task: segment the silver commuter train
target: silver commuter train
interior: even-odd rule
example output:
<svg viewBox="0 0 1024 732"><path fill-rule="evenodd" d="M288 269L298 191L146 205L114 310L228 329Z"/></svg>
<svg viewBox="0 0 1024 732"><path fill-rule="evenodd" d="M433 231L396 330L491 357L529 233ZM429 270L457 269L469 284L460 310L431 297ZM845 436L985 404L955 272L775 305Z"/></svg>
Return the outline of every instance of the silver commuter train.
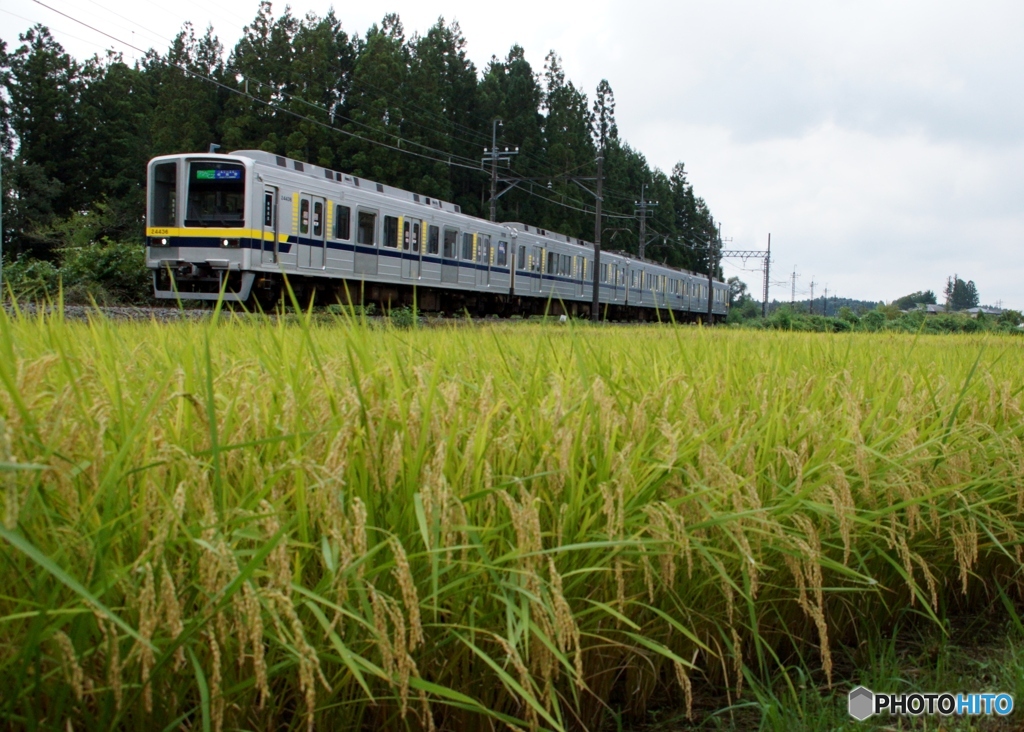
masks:
<svg viewBox="0 0 1024 732"><path fill-rule="evenodd" d="M316 301L375 302L386 308L415 303L421 310L450 312L589 315L592 300L593 244L521 223L494 223L463 214L457 205L259 150L242 150L227 154L181 154L156 157L148 164L147 265L153 272L155 297L169 299L229 300L246 301L253 297L266 307L280 297L285 279L300 297L316 297ZM603 316L615 319L650 319L659 311L672 311L678 320L707 317L707 277L616 252L601 251L600 300ZM713 312L716 319L727 315L727 285L714 281Z"/></svg>

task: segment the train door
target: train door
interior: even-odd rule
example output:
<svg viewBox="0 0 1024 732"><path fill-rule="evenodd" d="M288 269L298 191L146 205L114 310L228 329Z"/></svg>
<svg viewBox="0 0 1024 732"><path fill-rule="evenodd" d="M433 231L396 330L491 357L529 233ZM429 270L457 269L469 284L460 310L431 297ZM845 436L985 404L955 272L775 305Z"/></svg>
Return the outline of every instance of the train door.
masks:
<svg viewBox="0 0 1024 732"><path fill-rule="evenodd" d="M489 235L478 234L476 245L477 279L477 285L481 287L488 287L490 282L491 248L491 239Z"/></svg>
<svg viewBox="0 0 1024 732"><path fill-rule="evenodd" d="M406 280L419 280L421 273L422 248L421 243L421 221L404 218L402 226L402 278Z"/></svg>
<svg viewBox="0 0 1024 732"><path fill-rule="evenodd" d="M277 260L277 246L279 229L278 220L278 188L270 186L265 186L263 208L262 245L262 256L261 260L263 264L274 264Z"/></svg>
<svg viewBox="0 0 1024 732"><path fill-rule="evenodd" d="M542 285L542 276L544 264L543 259L543 249L537 245L532 248L532 253L530 261L531 269L533 276L530 277L531 283L531 292L540 294Z"/></svg>
<svg viewBox="0 0 1024 732"><path fill-rule="evenodd" d="M300 236L304 239L301 243L306 245L304 249L300 249L299 267L313 269L323 269L325 262L325 249L326 245L325 228L325 202L323 198L302 194L300 201Z"/></svg>

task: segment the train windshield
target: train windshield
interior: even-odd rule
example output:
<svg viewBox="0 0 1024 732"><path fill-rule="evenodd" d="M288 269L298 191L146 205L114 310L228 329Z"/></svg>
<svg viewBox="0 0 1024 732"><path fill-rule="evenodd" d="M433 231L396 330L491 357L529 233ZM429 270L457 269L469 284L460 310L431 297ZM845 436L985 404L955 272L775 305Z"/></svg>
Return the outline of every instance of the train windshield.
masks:
<svg viewBox="0 0 1024 732"><path fill-rule="evenodd" d="M242 227L244 223L245 179L245 168L240 164L221 162L191 162L189 168L187 207L185 225L192 227Z"/></svg>

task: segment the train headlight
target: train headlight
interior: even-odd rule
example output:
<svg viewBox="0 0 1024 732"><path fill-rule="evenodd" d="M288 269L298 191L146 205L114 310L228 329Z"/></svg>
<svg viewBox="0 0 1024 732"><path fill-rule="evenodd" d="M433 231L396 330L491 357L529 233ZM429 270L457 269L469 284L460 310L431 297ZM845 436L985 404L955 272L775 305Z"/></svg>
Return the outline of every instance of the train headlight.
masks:
<svg viewBox="0 0 1024 732"><path fill-rule="evenodd" d="M160 244L163 245L167 245L168 241L167 238L161 238L160 240Z"/></svg>
<svg viewBox="0 0 1024 732"><path fill-rule="evenodd" d="M239 245L239 239L226 239L221 239L221 246L224 248L237 248Z"/></svg>

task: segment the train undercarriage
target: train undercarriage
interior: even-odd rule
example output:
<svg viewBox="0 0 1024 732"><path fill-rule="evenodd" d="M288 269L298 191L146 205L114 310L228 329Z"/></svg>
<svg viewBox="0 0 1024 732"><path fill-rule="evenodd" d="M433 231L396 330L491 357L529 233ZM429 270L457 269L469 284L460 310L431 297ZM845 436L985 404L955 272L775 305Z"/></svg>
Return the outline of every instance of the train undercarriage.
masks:
<svg viewBox="0 0 1024 732"><path fill-rule="evenodd" d="M227 300L241 303L245 307L271 312L282 299L288 301L286 282L299 304L305 307L312 303L319 305L367 306L373 304L379 312L415 307L418 311L429 314L468 315L472 317L496 317L566 316L587 319L591 318L591 303L539 297L524 297L507 293L491 293L357 280L335 279L228 271L176 271L167 268L154 274L157 291L179 292L191 299L217 299L223 288ZM643 322L672 321L684 323L706 322L706 313L660 310L623 304L604 303L601 307L601 319L613 322Z"/></svg>

